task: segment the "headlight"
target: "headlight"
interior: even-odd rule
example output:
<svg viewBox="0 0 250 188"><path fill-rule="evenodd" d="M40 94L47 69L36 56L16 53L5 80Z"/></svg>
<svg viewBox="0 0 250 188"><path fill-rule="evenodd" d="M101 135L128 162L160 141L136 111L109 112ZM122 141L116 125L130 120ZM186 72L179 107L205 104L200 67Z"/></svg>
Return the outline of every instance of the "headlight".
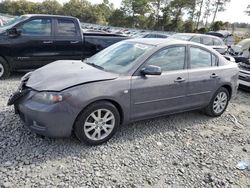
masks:
<svg viewBox="0 0 250 188"><path fill-rule="evenodd" d="M52 104L57 103L62 101L70 95L58 93L48 92L41 92L36 94L32 97L32 100L40 103L48 104Z"/></svg>

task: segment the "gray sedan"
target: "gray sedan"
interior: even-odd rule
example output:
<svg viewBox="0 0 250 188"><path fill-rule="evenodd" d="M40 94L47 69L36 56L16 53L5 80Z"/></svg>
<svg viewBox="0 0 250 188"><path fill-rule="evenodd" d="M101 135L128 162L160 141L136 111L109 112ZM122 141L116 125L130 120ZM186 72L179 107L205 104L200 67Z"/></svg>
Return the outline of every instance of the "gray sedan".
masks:
<svg viewBox="0 0 250 188"><path fill-rule="evenodd" d="M238 68L236 64L228 61L216 51L201 44L183 41L164 39L133 39L120 42L113 45L84 61L57 61L25 75L22 79L18 90L9 100L8 105L14 104L16 111L31 130L38 134L51 137L66 137L74 133L82 141L91 145L96 145L105 142L111 138L121 125L140 120L170 114L204 108L204 112L210 116L220 116L225 110L231 97L235 96L238 85Z"/></svg>

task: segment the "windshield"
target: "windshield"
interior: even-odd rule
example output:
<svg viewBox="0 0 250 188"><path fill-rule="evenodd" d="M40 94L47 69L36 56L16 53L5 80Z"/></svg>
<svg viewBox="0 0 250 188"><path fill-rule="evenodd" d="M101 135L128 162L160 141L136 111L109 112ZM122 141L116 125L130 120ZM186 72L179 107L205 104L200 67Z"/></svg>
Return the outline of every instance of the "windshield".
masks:
<svg viewBox="0 0 250 188"><path fill-rule="evenodd" d="M116 73L124 73L128 71L133 67L135 60L136 60L141 56L151 49L154 46L139 43L131 42L124 42L124 41L115 44L107 48L88 59L87 59L86 63L87 63L103 70Z"/></svg>
<svg viewBox="0 0 250 188"><path fill-rule="evenodd" d="M19 16L17 17L16 17L12 19L4 25L0 27L1 30L4 30L12 28L12 27L21 21L26 19L28 17L24 16Z"/></svg>
<svg viewBox="0 0 250 188"><path fill-rule="evenodd" d="M192 36L190 35L179 34L175 34L175 35L170 36L170 38L175 39L188 41L191 40Z"/></svg>

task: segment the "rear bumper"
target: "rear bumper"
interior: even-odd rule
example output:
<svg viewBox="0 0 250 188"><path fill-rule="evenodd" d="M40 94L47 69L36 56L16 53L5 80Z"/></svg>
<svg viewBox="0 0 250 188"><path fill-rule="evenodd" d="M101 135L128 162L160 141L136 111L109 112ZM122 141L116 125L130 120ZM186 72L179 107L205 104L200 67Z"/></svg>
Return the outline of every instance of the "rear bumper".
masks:
<svg viewBox="0 0 250 188"><path fill-rule="evenodd" d="M16 111L24 122L25 124L31 131L43 136L50 137L69 137L71 134L75 118L74 114L67 112L67 107L65 107L63 103L64 102L51 105L40 104L29 99L29 97L25 97L22 101L15 105Z"/></svg>

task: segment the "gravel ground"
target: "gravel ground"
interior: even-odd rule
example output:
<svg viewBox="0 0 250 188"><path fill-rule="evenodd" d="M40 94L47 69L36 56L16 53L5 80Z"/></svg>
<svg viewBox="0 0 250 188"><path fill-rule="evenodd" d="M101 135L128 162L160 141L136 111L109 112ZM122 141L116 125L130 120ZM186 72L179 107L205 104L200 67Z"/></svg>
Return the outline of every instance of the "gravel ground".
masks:
<svg viewBox="0 0 250 188"><path fill-rule="evenodd" d="M224 115L218 118L210 118L198 111L169 116L146 121L142 121L122 127L121 131L111 140L106 144L95 147L89 147L82 144L75 138L59 139L41 138L28 130L13 111L13 107L7 107L6 103L9 96L17 87L21 74L17 74L4 81L0 81L0 179L0 187L120 187L219 187L237 187L250 188L250 170L240 170L235 167L240 160L250 160L250 92L239 91L237 98L232 101Z"/></svg>

